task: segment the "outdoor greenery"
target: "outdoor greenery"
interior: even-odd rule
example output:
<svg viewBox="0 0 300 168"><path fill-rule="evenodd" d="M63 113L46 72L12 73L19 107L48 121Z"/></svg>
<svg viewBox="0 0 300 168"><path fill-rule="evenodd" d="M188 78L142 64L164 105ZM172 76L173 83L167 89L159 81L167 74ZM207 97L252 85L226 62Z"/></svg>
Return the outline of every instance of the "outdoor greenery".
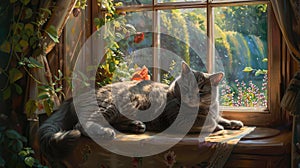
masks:
<svg viewBox="0 0 300 168"><path fill-rule="evenodd" d="M126 64L118 65L123 62L124 53L120 49L120 45L116 42L122 39L127 38L131 35L136 33L136 29L131 25L126 23L124 16L126 16L126 13L117 13L116 9L115 7L124 5L120 2L116 3L109 1L100 1L103 8L107 8L107 12L104 18L95 18L94 21L98 29L105 27L104 40L106 44L104 50L105 54L105 58L104 62L100 65L95 68L98 68L96 80L96 87L100 87L112 82L113 78L113 75L117 68L120 68ZM121 45L126 45L128 43L124 43Z"/></svg>
<svg viewBox="0 0 300 168"><path fill-rule="evenodd" d="M215 39L214 39L216 54L216 71L224 71L226 75L222 86L229 89L225 92L221 92L220 99L222 105L237 106L261 106L266 107L267 93L266 87L267 83L267 57L268 53L267 48L267 4L261 4L259 5L249 5L226 7L220 7L214 8L214 15L215 20L214 25ZM175 54L180 56L184 60L194 69L201 71L206 71L207 40L206 29L206 11L203 9L178 9L174 10L169 10L159 11L160 23L160 29L163 34L160 34L160 47ZM150 32L149 28L152 24L151 16L146 15L141 12L132 12L132 17L128 16L127 22L135 26L138 31ZM124 46L120 49L125 53L129 50L128 54L135 55L134 51L151 46L153 33L145 33L145 38L144 42L138 43L133 43L129 46ZM251 103L235 103L238 99L242 101L241 97L246 97ZM166 57L167 54L162 52L161 60L170 63ZM242 96L238 94L242 90L246 95L245 91L250 91L246 96ZM255 90L250 90L246 87L255 87ZM232 95L232 99L228 99L228 94ZM259 92L261 99L256 97ZM166 72L162 71L164 78ZM180 70L175 68L172 71ZM163 77L162 81L166 81Z"/></svg>

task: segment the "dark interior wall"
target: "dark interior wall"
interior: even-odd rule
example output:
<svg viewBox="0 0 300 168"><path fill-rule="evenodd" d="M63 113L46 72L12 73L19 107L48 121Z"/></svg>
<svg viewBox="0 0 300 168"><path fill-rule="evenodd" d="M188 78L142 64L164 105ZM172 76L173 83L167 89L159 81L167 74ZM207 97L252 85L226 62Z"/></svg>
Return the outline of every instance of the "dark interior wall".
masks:
<svg viewBox="0 0 300 168"><path fill-rule="evenodd" d="M6 40L9 33L10 24L13 12L12 7L9 2L10 1L3 1L5 2L1 2L0 9L0 45ZM0 50L0 92L1 94L7 83L8 79L6 75L5 75L1 72L2 70L7 68L9 59L9 54L5 53ZM0 112L4 112L8 110L7 108L8 108L7 104L3 102L3 96L4 95L0 94Z"/></svg>

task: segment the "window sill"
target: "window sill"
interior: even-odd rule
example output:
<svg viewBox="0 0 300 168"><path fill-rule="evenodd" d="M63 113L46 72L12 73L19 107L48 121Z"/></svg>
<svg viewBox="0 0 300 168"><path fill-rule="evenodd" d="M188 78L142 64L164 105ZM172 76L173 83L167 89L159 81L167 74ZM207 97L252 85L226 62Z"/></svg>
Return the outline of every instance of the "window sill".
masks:
<svg viewBox="0 0 300 168"><path fill-rule="evenodd" d="M291 145L292 135L291 131L281 131L278 135L270 136L264 135L263 134L261 138L247 139L241 139L233 151L233 154L242 154L271 155L284 155L288 154L289 155L291 151ZM251 134L255 134L255 130L254 132L250 133L251 136ZM259 136L260 132L256 134Z"/></svg>
<svg viewBox="0 0 300 168"><path fill-rule="evenodd" d="M244 168L255 167L290 167L291 161L291 149L292 131L281 131L280 134L273 137L259 139L249 140L241 140L236 146L232 152L224 167L240 167Z"/></svg>
<svg viewBox="0 0 300 168"><path fill-rule="evenodd" d="M282 131L280 134L272 137L247 140L240 140L231 153L230 157L226 163L225 167L271 167L281 167L281 165L289 165L290 161L291 131ZM99 164L101 159L107 158L108 160L100 162L104 165L128 165L132 165L134 161L134 158L117 155L103 149L97 144L90 139L83 136L69 157L64 162L65 165L74 166L82 165L83 166ZM188 164L193 164L198 162L203 155L203 152L199 154L199 142L195 140L195 135L189 136L167 151L160 154L143 158L143 167L147 167L149 160L149 164L164 164L162 161L165 154L169 151L174 151L175 153L177 162L184 162ZM146 135L137 135L141 137Z"/></svg>
<svg viewBox="0 0 300 168"><path fill-rule="evenodd" d="M220 111L223 112L256 112L265 113L267 112L268 114L269 110L264 107L236 107L224 106L220 106Z"/></svg>

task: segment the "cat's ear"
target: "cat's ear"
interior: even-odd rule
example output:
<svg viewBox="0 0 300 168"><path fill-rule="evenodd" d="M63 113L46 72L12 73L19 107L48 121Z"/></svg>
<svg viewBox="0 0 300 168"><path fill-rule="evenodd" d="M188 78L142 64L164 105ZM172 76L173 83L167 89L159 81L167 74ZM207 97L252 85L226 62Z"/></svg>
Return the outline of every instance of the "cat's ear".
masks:
<svg viewBox="0 0 300 168"><path fill-rule="evenodd" d="M219 73L215 73L209 76L210 80L212 85L217 86L222 79L223 79L224 75L224 73L222 72L217 72Z"/></svg>
<svg viewBox="0 0 300 168"><path fill-rule="evenodd" d="M188 74L191 70L189 66L188 66L186 62L182 61L182 74Z"/></svg>

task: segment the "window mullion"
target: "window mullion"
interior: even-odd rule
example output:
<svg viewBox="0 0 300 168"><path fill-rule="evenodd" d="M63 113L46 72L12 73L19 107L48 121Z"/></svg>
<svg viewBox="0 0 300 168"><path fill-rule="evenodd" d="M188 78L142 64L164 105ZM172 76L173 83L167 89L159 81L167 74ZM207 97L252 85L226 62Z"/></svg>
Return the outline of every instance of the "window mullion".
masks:
<svg viewBox="0 0 300 168"><path fill-rule="evenodd" d="M153 80L156 81L160 81L160 72L158 67L160 67L159 64L160 64L159 53L159 46L160 48L159 42L160 38L159 31L160 21L159 16L159 12L157 10L153 10L152 16L153 28L153 62Z"/></svg>
<svg viewBox="0 0 300 168"><path fill-rule="evenodd" d="M208 73L213 73L215 69L214 64L215 66L215 62L214 39L214 19L213 8L208 2L207 7L207 52L207 65L206 63Z"/></svg>

